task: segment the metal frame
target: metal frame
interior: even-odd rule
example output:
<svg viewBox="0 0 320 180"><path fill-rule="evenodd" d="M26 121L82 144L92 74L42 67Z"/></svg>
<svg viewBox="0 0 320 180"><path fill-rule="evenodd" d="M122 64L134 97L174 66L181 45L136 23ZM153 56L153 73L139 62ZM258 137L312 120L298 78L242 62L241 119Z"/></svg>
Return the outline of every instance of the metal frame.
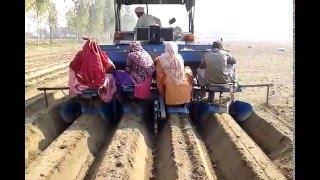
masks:
<svg viewBox="0 0 320 180"><path fill-rule="evenodd" d="M273 84L269 84L271 83L267 84L255 84L243 85L239 85L240 88L244 88L261 87L267 87L266 98L266 104L269 105L269 95L270 87L273 87ZM44 92L45 99L46 103L47 108L49 105L47 97L47 91L50 90L69 90L69 87L39 87L41 88L37 88L37 90L41 91L45 91ZM196 91L200 90L200 86L199 85L195 85L193 88L194 91ZM221 104L221 97L223 92L216 91L220 93L219 96L219 107ZM229 92L232 99L233 101L233 97L234 93L233 91L231 92ZM152 89L155 89L155 87L152 87ZM163 103L163 102L160 103L164 104ZM163 101L163 99L161 100Z"/></svg>
<svg viewBox="0 0 320 180"><path fill-rule="evenodd" d="M50 90L69 90L69 87L48 87L50 88L46 87L40 87L42 88L37 88L37 90L42 91L44 91L44 94L46 103L46 107L48 107L49 106L47 96L47 91Z"/></svg>
<svg viewBox="0 0 320 180"><path fill-rule="evenodd" d="M116 1L118 0L114 0L114 4L115 18L115 32L120 31L121 31L121 20L120 16L121 4L118 4Z"/></svg>
<svg viewBox="0 0 320 180"><path fill-rule="evenodd" d="M269 105L269 95L270 87L273 87L273 84L269 83L265 84L253 84L243 85L239 85L240 90L242 88L248 88L261 87L265 87L267 88L266 95L266 104ZM219 95L219 107L221 104L221 100L223 91L216 91L213 93L217 92L221 93ZM199 91L200 89L200 87L197 83L193 88L194 91ZM232 92L229 92L230 96L231 96L231 100L234 100L234 91L230 91ZM206 89L206 92L213 92L210 90Z"/></svg>
<svg viewBox="0 0 320 180"><path fill-rule="evenodd" d="M245 85L240 85L241 88L256 87L267 87L266 98L266 104L269 105L269 91L270 87L273 87L273 84L269 84L271 83L267 84L259 84Z"/></svg>

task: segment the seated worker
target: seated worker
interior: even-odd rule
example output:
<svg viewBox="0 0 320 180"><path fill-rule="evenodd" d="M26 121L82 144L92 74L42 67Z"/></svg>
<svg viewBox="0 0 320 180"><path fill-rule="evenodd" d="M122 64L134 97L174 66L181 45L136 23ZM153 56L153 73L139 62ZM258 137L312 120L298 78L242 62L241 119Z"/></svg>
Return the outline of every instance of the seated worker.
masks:
<svg viewBox="0 0 320 180"><path fill-rule="evenodd" d="M174 42L167 42L165 48L165 52L155 59L156 65L156 77L157 87L161 95L164 96L166 105L183 105L191 101L192 93L192 80L193 78L191 69L188 67L184 68L184 61L181 56L178 52L178 45Z"/></svg>
<svg viewBox="0 0 320 180"><path fill-rule="evenodd" d="M211 51L206 53L203 58L201 63L198 69L198 72L202 70L205 73L199 73L198 76L200 78L203 85L208 84L224 84L232 82L236 81L235 80L234 70L234 66L236 62L235 58L228 52L224 50L223 51L223 46L221 42L220 41L216 41L214 42L213 42Z"/></svg>
<svg viewBox="0 0 320 180"><path fill-rule="evenodd" d="M148 14L145 14L144 9L143 7L137 7L135 10L135 12L138 18L137 22L136 27L147 27L156 25L161 27L161 23L160 19Z"/></svg>
<svg viewBox="0 0 320 180"><path fill-rule="evenodd" d="M151 56L144 50L140 43L136 42L133 42L129 44L129 51L126 64L125 71L130 74L131 77L135 86L134 97L140 99L149 99L151 94L151 90L152 76L155 70L154 63Z"/></svg>
<svg viewBox="0 0 320 180"><path fill-rule="evenodd" d="M113 121L113 105L117 103L112 102L113 95L116 91L115 79L111 73L116 69L112 62L107 56L105 52L100 49L96 41L90 38L84 38L84 40L87 40L82 50L78 52L74 59L70 64L69 73L69 87L70 95L78 95L77 101L67 101L62 107L60 113L64 121L68 123L72 123L81 113L96 113L95 109L97 109L97 113L99 113L104 120L109 121ZM85 93L91 91L88 95Z"/></svg>
<svg viewBox="0 0 320 180"><path fill-rule="evenodd" d="M202 90L202 94L204 94L204 87L205 85L216 84L222 84L231 83L235 82L235 67L236 61L234 57L228 52L224 50L223 51L223 46L221 42L219 41L214 41L212 45L212 47L211 51L205 54L199 67L197 70L197 74L198 80Z"/></svg>

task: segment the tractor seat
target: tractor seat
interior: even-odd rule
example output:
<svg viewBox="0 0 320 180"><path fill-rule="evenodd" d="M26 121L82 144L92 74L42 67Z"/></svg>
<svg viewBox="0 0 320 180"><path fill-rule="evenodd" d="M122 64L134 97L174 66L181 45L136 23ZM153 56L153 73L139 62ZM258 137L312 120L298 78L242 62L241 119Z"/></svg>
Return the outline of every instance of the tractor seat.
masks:
<svg viewBox="0 0 320 180"><path fill-rule="evenodd" d="M98 107L101 105L98 105L102 102L96 101L98 96L98 90L92 89L87 89L80 92L83 94L79 95L80 99L79 100L81 107L81 112L84 114L97 114L98 112Z"/></svg>
<svg viewBox="0 0 320 180"><path fill-rule="evenodd" d="M234 92L232 93L237 92L242 92L241 86L236 82L234 83L218 84L211 84L206 86L206 90L210 92Z"/></svg>
<svg viewBox="0 0 320 180"><path fill-rule="evenodd" d="M134 96L135 89L134 85L118 85L117 88L118 93L122 94L120 95L122 96L126 99L131 99L131 101Z"/></svg>
<svg viewBox="0 0 320 180"><path fill-rule="evenodd" d="M180 113L185 114L189 114L189 111L186 105L174 106L167 105L166 113L167 112L169 114L175 114Z"/></svg>
<svg viewBox="0 0 320 180"><path fill-rule="evenodd" d="M133 93L135 89L135 86L133 85L121 85L120 88L121 91L124 92L129 93Z"/></svg>
<svg viewBox="0 0 320 180"><path fill-rule="evenodd" d="M83 93L79 96L82 98L86 99L90 99L98 96L98 90L91 89L87 89L80 92Z"/></svg>
<svg viewBox="0 0 320 180"><path fill-rule="evenodd" d="M236 82L232 82L234 83L218 84L211 84L206 86L206 91L209 92L209 96L208 98L209 102L213 102L214 98L216 92L220 93L219 98L219 105L220 107L221 103L222 94L225 93L225 92L230 94L231 100L232 102L234 99L234 93L237 92L242 92L241 86Z"/></svg>

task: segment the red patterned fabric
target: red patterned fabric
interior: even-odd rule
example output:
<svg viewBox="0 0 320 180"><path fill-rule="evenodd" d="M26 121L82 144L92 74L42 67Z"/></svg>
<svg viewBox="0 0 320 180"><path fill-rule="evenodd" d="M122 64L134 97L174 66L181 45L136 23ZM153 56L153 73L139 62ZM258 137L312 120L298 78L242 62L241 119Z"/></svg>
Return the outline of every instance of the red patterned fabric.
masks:
<svg viewBox="0 0 320 180"><path fill-rule="evenodd" d="M107 57L106 53L101 50L96 41L90 38L83 38L88 41L84 45L82 50L78 52L73 61L71 62L69 67L73 70L78 81L85 86L90 87L88 88L96 89L102 85L103 85L104 81L105 81L106 73L112 69L114 68L114 66L111 60Z"/></svg>

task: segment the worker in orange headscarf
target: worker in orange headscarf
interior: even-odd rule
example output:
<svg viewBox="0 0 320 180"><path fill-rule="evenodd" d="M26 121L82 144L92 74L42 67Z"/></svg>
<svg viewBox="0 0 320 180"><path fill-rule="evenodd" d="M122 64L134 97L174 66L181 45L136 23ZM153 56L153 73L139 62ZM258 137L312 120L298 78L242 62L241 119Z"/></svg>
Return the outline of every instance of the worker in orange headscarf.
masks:
<svg viewBox="0 0 320 180"><path fill-rule="evenodd" d="M183 105L191 101L192 93L192 80L193 78L191 69L188 67L184 67L184 61L181 56L178 52L178 45L174 42L167 42L165 48L165 52L155 59L156 63L157 63L156 68L156 80L158 89L161 95L164 96L166 105Z"/></svg>

